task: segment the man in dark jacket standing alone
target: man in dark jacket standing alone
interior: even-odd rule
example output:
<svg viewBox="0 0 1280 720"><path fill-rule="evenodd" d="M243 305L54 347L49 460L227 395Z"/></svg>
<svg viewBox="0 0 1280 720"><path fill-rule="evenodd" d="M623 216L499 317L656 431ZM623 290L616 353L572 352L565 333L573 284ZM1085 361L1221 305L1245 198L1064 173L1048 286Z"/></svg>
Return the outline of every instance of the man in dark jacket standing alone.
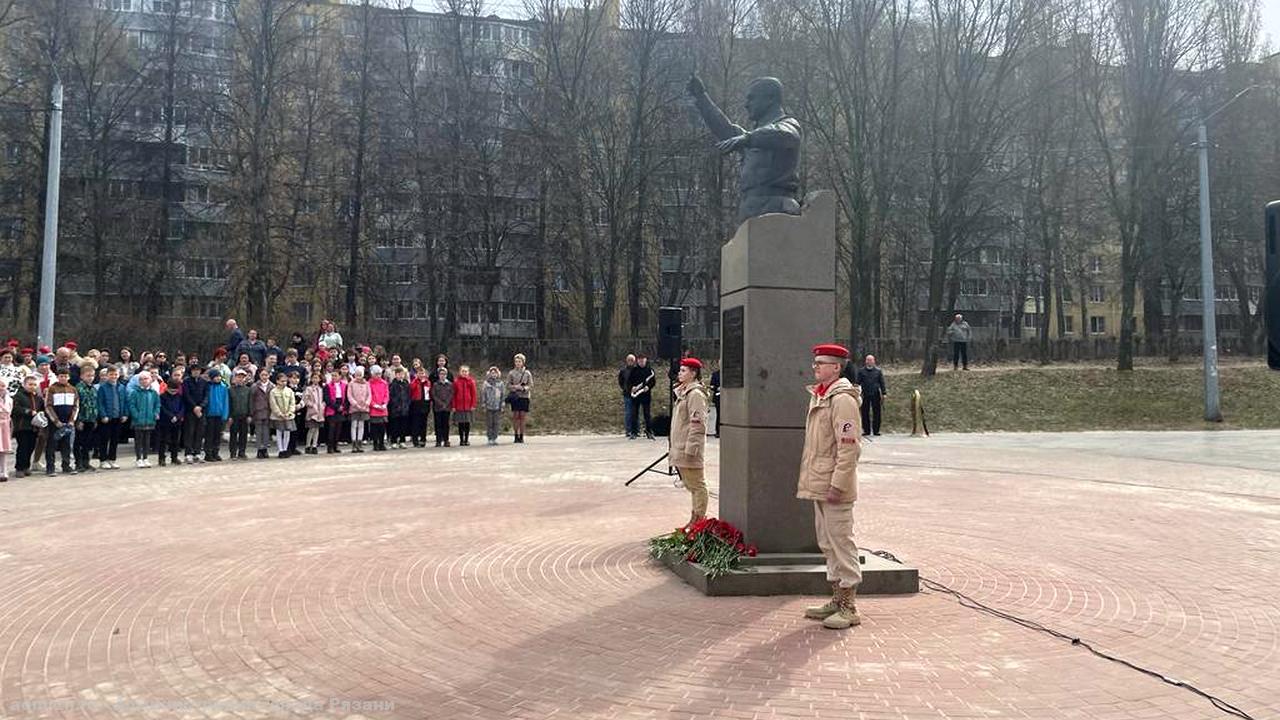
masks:
<svg viewBox="0 0 1280 720"><path fill-rule="evenodd" d="M637 432L632 423L632 414L633 400L630 390L630 374L636 363L636 355L628 354L625 359L625 363L618 373L618 384L622 395L624 407L624 430L627 438L632 439Z"/></svg>
<svg viewBox="0 0 1280 720"><path fill-rule="evenodd" d="M862 425L862 435L880 435L883 398L888 394L883 372L878 366L874 355L866 355L863 366L858 368L851 379L861 390L862 400L860 410Z"/></svg>
<svg viewBox="0 0 1280 720"><path fill-rule="evenodd" d="M628 382L632 403L630 418L632 440L638 436L639 424L637 415L642 413L644 421L645 435L650 440L654 439L651 427L651 411L652 391L656 384L656 375L652 367L648 366L648 360L646 354L640 353L637 357L637 365L631 369Z"/></svg>

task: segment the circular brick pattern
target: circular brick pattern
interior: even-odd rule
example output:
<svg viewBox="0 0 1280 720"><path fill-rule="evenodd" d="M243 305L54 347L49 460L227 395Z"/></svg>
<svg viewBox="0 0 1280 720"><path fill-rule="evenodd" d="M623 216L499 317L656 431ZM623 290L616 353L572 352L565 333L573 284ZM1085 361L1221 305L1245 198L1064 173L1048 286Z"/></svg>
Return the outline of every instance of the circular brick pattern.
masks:
<svg viewBox="0 0 1280 720"><path fill-rule="evenodd" d="M655 444L589 437L532 439L527 445L208 465L9 483L0 495L0 716L61 718L284 717L507 718L833 717L1222 718L1205 700L1089 655L1076 647L962 606L944 593L859 600L864 626L841 634L799 617L807 598L704 598L646 558L644 538L675 526L687 511L687 495L656 474L623 489L622 481L653 459ZM1008 447L993 455L978 436L931 444L890 437L866 449L857 519L862 544L895 552L929 577L981 601L1094 643L1099 648L1203 687L1263 718L1280 713L1277 584L1270 560L1280 545L1280 480L1251 477L1243 497L1218 468L1212 489L1192 491L1165 482L1167 459L1123 459L1124 475L1082 464L1072 448Z"/></svg>

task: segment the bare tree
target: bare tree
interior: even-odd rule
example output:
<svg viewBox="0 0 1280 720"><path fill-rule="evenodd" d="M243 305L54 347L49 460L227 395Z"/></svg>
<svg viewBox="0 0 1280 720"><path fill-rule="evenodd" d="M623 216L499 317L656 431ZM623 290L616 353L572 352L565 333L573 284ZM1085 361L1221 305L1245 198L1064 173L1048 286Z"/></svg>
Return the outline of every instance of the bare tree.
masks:
<svg viewBox="0 0 1280 720"><path fill-rule="evenodd" d="M1036 23L1040 22L1044 5L1037 0L981 0L977 2L929 0L929 70L921 75L924 104L924 145L928 148L918 205L930 240L928 298L929 322L926 327L924 375L936 373L938 337L946 314L954 307L958 284L952 274L958 260L972 250L975 240L991 232L993 221L1001 214L1000 197L1008 195L1005 186L1010 177L1009 154L1017 120L1027 98L1013 80L1023 61L1025 46Z"/></svg>
<svg viewBox="0 0 1280 720"><path fill-rule="evenodd" d="M1080 74L1083 102L1093 136L1101 155L1100 172L1120 245L1121 314L1117 363L1120 370L1132 370L1135 350L1135 314L1139 281L1150 271L1152 237L1160 210L1160 188L1180 138L1175 122L1194 97L1181 88L1185 71L1203 50L1200 41L1206 20L1211 15L1202 0L1111 0L1106 4L1081 8L1081 13L1090 19L1089 34L1080 37L1082 62Z"/></svg>

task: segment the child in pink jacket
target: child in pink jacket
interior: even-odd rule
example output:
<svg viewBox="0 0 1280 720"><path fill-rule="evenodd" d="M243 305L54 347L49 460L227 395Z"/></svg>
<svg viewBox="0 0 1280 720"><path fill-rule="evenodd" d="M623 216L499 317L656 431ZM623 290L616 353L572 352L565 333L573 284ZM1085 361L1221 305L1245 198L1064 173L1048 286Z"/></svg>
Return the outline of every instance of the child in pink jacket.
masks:
<svg viewBox="0 0 1280 720"><path fill-rule="evenodd" d="M363 453L362 445L365 435L366 425L370 418L372 398L372 392L370 384L365 378L363 367L357 365L353 373L352 379L347 388L349 406L350 412L352 451L356 453Z"/></svg>

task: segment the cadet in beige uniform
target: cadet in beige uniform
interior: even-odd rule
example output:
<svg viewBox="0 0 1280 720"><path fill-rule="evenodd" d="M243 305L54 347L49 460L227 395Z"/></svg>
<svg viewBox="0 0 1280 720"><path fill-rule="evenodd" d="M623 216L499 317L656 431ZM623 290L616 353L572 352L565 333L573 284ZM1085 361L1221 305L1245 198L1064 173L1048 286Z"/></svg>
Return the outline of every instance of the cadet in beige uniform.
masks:
<svg viewBox="0 0 1280 720"><path fill-rule="evenodd" d="M677 469L682 482L692 495L691 523L706 516L708 496L704 475L704 453L706 438L707 394L700 382L701 362L695 358L686 358L681 361L677 377L678 385L674 390L675 396L671 428L670 464Z"/></svg>
<svg viewBox="0 0 1280 720"><path fill-rule="evenodd" d="M832 599L824 605L806 608L805 617L823 620L823 626L832 629L846 629L861 623L855 605L855 592L862 578L853 531L853 510L857 495L856 467L860 452L860 389L841 376L841 371L849 356L848 350L839 345L825 344L813 348L813 370L816 384L808 387L810 395L797 498L814 501L816 534L819 546L826 559L828 581L832 583Z"/></svg>

